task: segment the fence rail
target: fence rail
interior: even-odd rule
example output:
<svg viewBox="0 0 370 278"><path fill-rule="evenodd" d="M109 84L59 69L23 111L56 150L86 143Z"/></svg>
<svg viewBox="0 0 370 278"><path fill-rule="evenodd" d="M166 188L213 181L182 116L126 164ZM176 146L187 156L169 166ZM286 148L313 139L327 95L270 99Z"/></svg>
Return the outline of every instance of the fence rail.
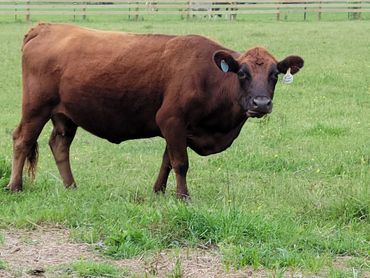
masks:
<svg viewBox="0 0 370 278"><path fill-rule="evenodd" d="M370 13L370 0L285 0L281 1L275 0L241 0L237 1L219 0L158 0L154 1L146 0L106 0L103 2L94 1L72 0L0 0L0 15L25 16L25 20L30 20L32 16L41 15L49 15L54 16L63 15L82 16L82 18L95 15L127 15L137 19L141 16L146 15L177 15L188 18L198 16L219 17L224 16L234 20L238 15L253 14L276 14L278 20L281 13L317 13L320 20L322 13L348 13L354 15L355 18L361 18L362 13Z"/></svg>

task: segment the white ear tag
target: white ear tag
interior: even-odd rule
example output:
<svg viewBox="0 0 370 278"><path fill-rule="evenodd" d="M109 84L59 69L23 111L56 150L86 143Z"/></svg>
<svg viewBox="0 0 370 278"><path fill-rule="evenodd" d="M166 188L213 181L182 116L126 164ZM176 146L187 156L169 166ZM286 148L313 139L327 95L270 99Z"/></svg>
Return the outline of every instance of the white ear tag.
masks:
<svg viewBox="0 0 370 278"><path fill-rule="evenodd" d="M226 73L227 72L229 71L229 65L224 61L226 60L221 60L220 66L221 66L222 71Z"/></svg>
<svg viewBox="0 0 370 278"><path fill-rule="evenodd" d="M285 84L291 84L293 81L293 76L290 72L291 70L289 67L285 75L283 76L282 81Z"/></svg>

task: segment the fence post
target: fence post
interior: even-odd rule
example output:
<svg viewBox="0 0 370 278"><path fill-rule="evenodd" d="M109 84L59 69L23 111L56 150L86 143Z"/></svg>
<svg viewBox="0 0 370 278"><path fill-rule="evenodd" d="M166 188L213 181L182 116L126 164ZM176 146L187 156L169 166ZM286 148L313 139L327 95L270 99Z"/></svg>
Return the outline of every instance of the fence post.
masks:
<svg viewBox="0 0 370 278"><path fill-rule="evenodd" d="M188 0L186 3L185 1L184 7L180 9L180 16L181 20L186 19L184 18L189 19L189 7L190 3Z"/></svg>
<svg viewBox="0 0 370 278"><path fill-rule="evenodd" d="M86 20L86 14L87 2L83 2L82 13L82 19L85 20Z"/></svg>
<svg viewBox="0 0 370 278"><path fill-rule="evenodd" d="M193 0L189 0L187 6L188 6L187 9L187 15L186 16L188 21L190 19L191 7L191 1Z"/></svg>
<svg viewBox="0 0 370 278"><path fill-rule="evenodd" d="M231 11L235 11L233 10L237 11L239 9L234 6L237 5L237 2L232 2L232 4ZM230 20L236 20L237 14L237 13L233 14L230 14Z"/></svg>
<svg viewBox="0 0 370 278"><path fill-rule="evenodd" d="M128 6L128 20L132 19L131 18L131 1L129 1L127 2Z"/></svg>
<svg viewBox="0 0 370 278"><path fill-rule="evenodd" d="M321 19L321 6L322 2L320 0L319 5L318 18L319 22Z"/></svg>
<svg viewBox="0 0 370 278"><path fill-rule="evenodd" d="M136 2L135 12L136 10L135 17L135 21L138 21L139 17L138 10L139 12L139 2Z"/></svg>
<svg viewBox="0 0 370 278"><path fill-rule="evenodd" d="M76 19L76 9L75 5L78 3L74 2L73 3L73 7L74 5L73 12L73 20L75 23Z"/></svg>
<svg viewBox="0 0 370 278"><path fill-rule="evenodd" d="M27 7L26 12L27 10L26 17L26 21L30 21L30 0L27 0L26 5Z"/></svg>
<svg viewBox="0 0 370 278"><path fill-rule="evenodd" d="M14 18L16 22L17 20L17 3L15 3L15 9Z"/></svg>
<svg viewBox="0 0 370 278"><path fill-rule="evenodd" d="M354 5L349 7L351 8L352 11L351 14L353 20L360 19L362 19L362 15L361 12L356 12L356 10L360 9L361 11L362 1L362 0L358 2L350 2ZM359 4L359 6L354 6L357 4ZM350 18L349 15L348 17Z"/></svg>

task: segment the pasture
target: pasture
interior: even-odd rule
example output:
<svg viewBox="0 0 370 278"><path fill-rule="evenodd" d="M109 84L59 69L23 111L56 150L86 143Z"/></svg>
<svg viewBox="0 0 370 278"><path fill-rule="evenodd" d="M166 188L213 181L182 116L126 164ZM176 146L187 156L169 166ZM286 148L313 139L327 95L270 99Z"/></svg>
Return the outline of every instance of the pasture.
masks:
<svg viewBox="0 0 370 278"><path fill-rule="evenodd" d="M71 149L71 161L78 188L74 190L65 190L48 146L51 124L47 124L39 139L40 155L37 178L33 183L26 180L23 193L14 194L0 190L0 236L10 230L25 231L57 227L69 230L73 241L93 244L99 257L126 259L139 257L155 258L161 250L171 249L180 254L201 248L221 258L224 275L237 269L247 269L257 277L262 270L267 275L278 277L298 273L304 276L335 277L370 277L370 64L370 21L279 22L268 20L263 22L247 21L137 21L78 21L80 25L101 29L147 33L187 34L194 33L210 37L233 49L242 50L257 45L264 46L279 59L291 54L297 54L305 58L305 66L291 85L277 84L272 114L265 118L248 120L234 144L226 152L202 158L189 150L190 169L188 175L188 185L192 199L188 204L175 199L175 179L171 174L166 196L153 196L152 187L160 166L164 143L160 138L130 141L115 145L91 135L79 128ZM0 187L5 187L9 179L12 151L11 132L19 122L21 109L21 81L20 48L23 35L32 24L7 22L0 25ZM129 270L118 270L109 265L96 265L92 262L76 261L68 267L80 275L144 277ZM171 277L185 277L179 254ZM6 259L0 257L0 268L7 273L24 273L10 268ZM145 275L155 277L156 271L148 271ZM55 269L51 268L46 270L51 276Z"/></svg>

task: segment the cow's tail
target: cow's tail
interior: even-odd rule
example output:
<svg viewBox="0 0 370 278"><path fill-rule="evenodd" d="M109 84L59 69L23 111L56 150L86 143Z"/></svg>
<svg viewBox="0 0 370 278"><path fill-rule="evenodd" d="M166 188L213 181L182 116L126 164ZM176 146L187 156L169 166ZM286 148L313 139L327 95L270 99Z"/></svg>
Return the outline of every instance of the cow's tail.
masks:
<svg viewBox="0 0 370 278"><path fill-rule="evenodd" d="M27 160L27 170L29 177L33 180L35 177L36 173L36 169L38 158L38 153L39 155L38 148L38 144L36 141L32 146L28 153L26 158Z"/></svg>

